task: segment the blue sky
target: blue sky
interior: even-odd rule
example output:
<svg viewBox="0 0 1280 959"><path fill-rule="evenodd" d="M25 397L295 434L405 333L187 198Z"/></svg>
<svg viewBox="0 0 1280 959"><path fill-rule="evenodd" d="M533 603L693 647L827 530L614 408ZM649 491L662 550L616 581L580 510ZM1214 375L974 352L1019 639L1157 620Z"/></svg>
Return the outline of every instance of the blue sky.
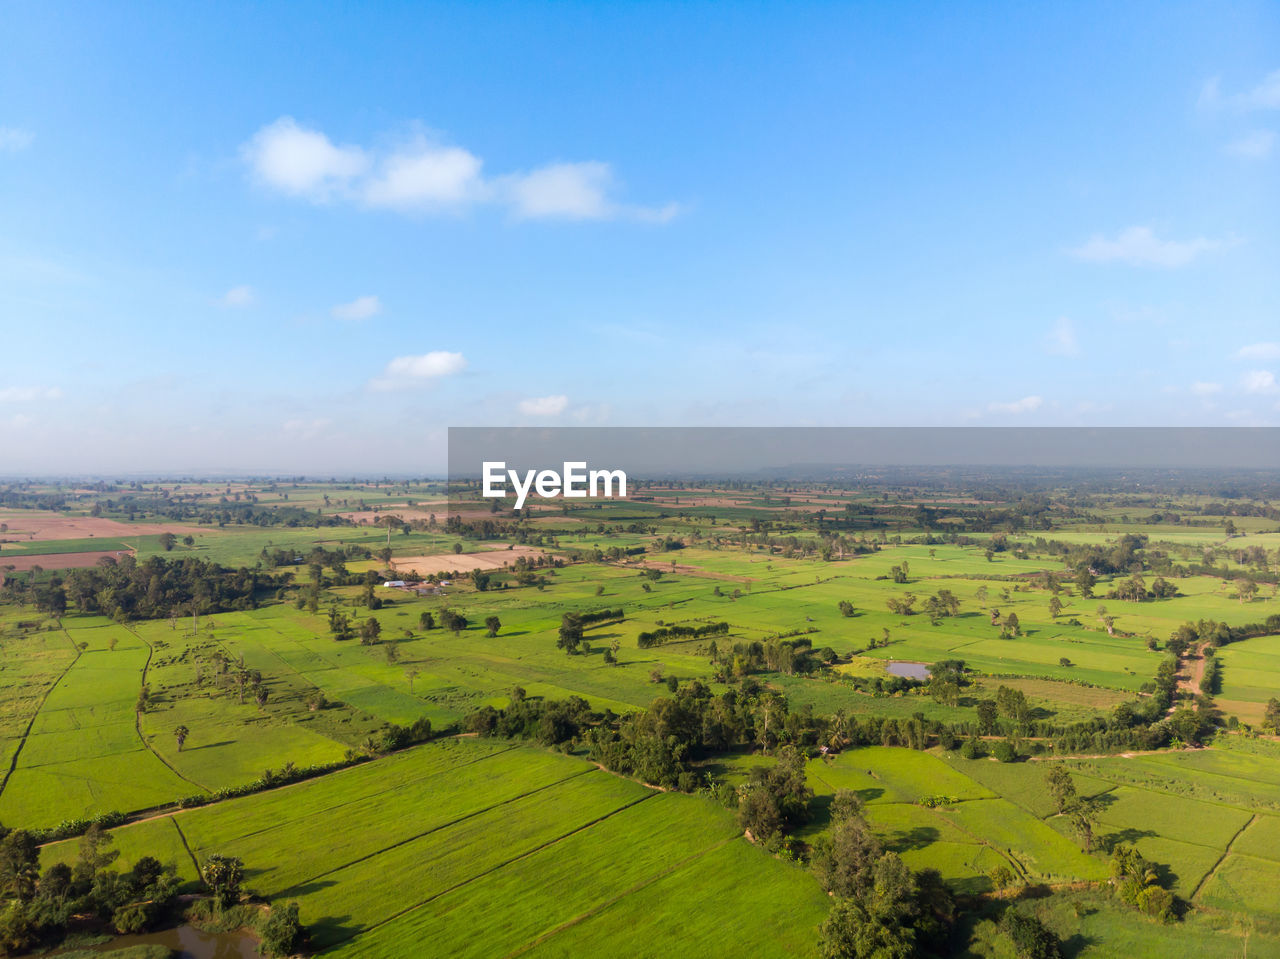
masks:
<svg viewBox="0 0 1280 959"><path fill-rule="evenodd" d="M0 473L284 470L336 473L438 470L447 425L1277 425L1280 417L1280 8L1273 4L466 4L237 5L6 3L0 48Z"/></svg>

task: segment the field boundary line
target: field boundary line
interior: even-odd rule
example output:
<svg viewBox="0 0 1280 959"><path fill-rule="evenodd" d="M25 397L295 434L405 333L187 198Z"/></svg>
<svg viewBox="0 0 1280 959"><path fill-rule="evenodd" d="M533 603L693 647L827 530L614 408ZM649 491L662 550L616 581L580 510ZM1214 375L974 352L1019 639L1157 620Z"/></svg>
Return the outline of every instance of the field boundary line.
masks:
<svg viewBox="0 0 1280 959"><path fill-rule="evenodd" d="M62 681L78 661L82 652L59 619L59 626L64 635L71 644L74 654L73 658L44 693L37 708L32 714L12 756L9 767L0 783L0 794L2 794L16 769L19 757L28 740L35 721L43 710L51 693Z"/></svg>
<svg viewBox="0 0 1280 959"><path fill-rule="evenodd" d="M1199 895L1203 888L1215 875L1230 853L1231 848L1240 836L1252 825L1257 821L1259 814L1255 812L1252 816L1232 837L1226 845L1218 859L1211 868L1201 879L1188 898L1192 902Z"/></svg>
<svg viewBox="0 0 1280 959"><path fill-rule="evenodd" d="M141 728L141 719L144 711L135 708L135 721L134 725L137 736L143 747L179 778L193 785L207 793L212 793L211 789L183 774L148 743ZM141 680L141 686L146 687L147 673L154 654L154 648L151 643L144 639L131 627L123 627L147 647L147 658L143 666Z"/></svg>
<svg viewBox="0 0 1280 959"><path fill-rule="evenodd" d="M317 782L351 769L358 769L370 766L370 761L342 768L308 779L303 779L240 796L231 796L196 807L173 809L149 818L160 818L166 815L171 816L200 809L208 809L239 799L247 799ZM451 772L519 748L514 745L489 754L391 786L387 786L365 796L347 800L324 808L324 812L340 809L357 803L364 802L427 780L445 772ZM316 815L314 811L302 815L280 820L268 826L235 836L231 841L243 840ZM429 741L418 746L430 745ZM392 755L399 755L406 751L401 751Z"/></svg>
<svg viewBox="0 0 1280 959"><path fill-rule="evenodd" d="M384 853L456 825L487 812L524 799L596 771L592 768L583 770L548 784L465 814L398 841L306 878L284 890L280 895L333 873L373 858Z"/></svg>
<svg viewBox="0 0 1280 959"><path fill-rule="evenodd" d="M195 866L197 879L202 881L202 872L199 861L197 857L191 848L185 835L175 817L171 815L167 817L173 825L177 832L183 846Z"/></svg>
<svg viewBox="0 0 1280 959"><path fill-rule="evenodd" d="M473 876L463 880L391 915L367 927L344 938L335 940L331 945L350 941L375 930L467 885L482 879L490 874L557 844L575 834L590 828L658 795L658 792L650 792L623 806L578 826L535 847L494 865Z"/></svg>
<svg viewBox="0 0 1280 959"><path fill-rule="evenodd" d="M566 930L584 922L607 910L620 901L661 880L685 868L698 860L744 837L738 835L734 835L701 850L675 864L652 875L567 921L547 931L505 955L503 959L513 959L536 947Z"/></svg>

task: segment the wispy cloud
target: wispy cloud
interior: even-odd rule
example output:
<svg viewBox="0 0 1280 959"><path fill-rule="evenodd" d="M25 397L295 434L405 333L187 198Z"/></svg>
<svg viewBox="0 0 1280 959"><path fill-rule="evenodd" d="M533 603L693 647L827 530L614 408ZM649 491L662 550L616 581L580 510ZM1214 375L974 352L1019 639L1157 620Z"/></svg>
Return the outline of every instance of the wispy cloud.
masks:
<svg viewBox="0 0 1280 959"><path fill-rule="evenodd" d="M1254 343L1241 347L1235 354L1238 359L1261 360L1273 360L1280 359L1280 342L1271 341Z"/></svg>
<svg viewBox="0 0 1280 959"><path fill-rule="evenodd" d="M1241 378L1241 387L1245 392L1253 394L1271 394L1280 391L1274 374L1265 370L1253 370L1245 373Z"/></svg>
<svg viewBox="0 0 1280 959"><path fill-rule="evenodd" d="M353 321L359 321L371 318L377 315L383 310L379 297L375 295L364 295L349 302L335 305L331 310L331 314L334 318Z"/></svg>
<svg viewBox="0 0 1280 959"><path fill-rule="evenodd" d="M251 286L241 285L230 289L219 299L222 306L232 308L242 308L252 305L256 299L254 291Z"/></svg>
<svg viewBox="0 0 1280 959"><path fill-rule="evenodd" d="M1264 110L1280 109L1280 70L1275 70L1267 75L1253 88L1236 93L1226 94L1222 92L1221 78L1217 77L1210 78L1203 86L1199 98L1199 105L1203 108L1230 108L1246 112Z"/></svg>
<svg viewBox="0 0 1280 959"><path fill-rule="evenodd" d="M1069 318L1061 317L1055 323L1046 336L1045 345L1046 351L1051 354L1066 357L1076 357L1080 355L1080 349L1077 336L1073 324Z"/></svg>
<svg viewBox="0 0 1280 959"><path fill-rule="evenodd" d="M1009 402L994 402L988 405L987 410L990 413L1018 415L1035 411L1043 405L1043 398L1038 395L1031 395Z"/></svg>
<svg viewBox="0 0 1280 959"><path fill-rule="evenodd" d="M1220 249L1228 243L1202 237L1184 241L1159 239L1149 227L1137 226L1128 228L1112 238L1097 234L1080 246L1067 251L1073 256L1082 260L1099 263L1118 262L1131 265L1173 268L1187 265L1204 253Z"/></svg>
<svg viewBox="0 0 1280 959"><path fill-rule="evenodd" d="M518 409L520 413L527 416L544 417L556 416L564 412L569 402L567 395L552 395L543 397L523 399L518 404Z"/></svg>
<svg viewBox="0 0 1280 959"><path fill-rule="evenodd" d="M1223 388L1221 384L1216 382L1202 381L1193 382L1190 389L1193 394L1198 396L1205 397L1211 396L1220 393Z"/></svg>
<svg viewBox="0 0 1280 959"><path fill-rule="evenodd" d="M0 126L0 152L16 153L29 147L34 140L34 133L23 128Z"/></svg>
<svg viewBox="0 0 1280 959"><path fill-rule="evenodd" d="M467 366L467 362L461 352L433 351L420 355L412 355L397 357L389 362L381 375L370 381L369 388L376 391L385 391L421 387L441 378L461 373Z"/></svg>
<svg viewBox="0 0 1280 959"><path fill-rule="evenodd" d="M61 389L57 387L30 387L10 386L8 387L0 387L0 403L28 403L46 400L56 400L61 398L63 394Z"/></svg>
<svg viewBox="0 0 1280 959"><path fill-rule="evenodd" d="M384 209L412 215L457 214L485 204L507 209L516 219L625 220L665 223L680 211L675 203L650 206L627 204L617 199L618 187L611 165L603 162L554 162L529 170L486 177L481 158L463 147L443 143L421 132L390 148L368 148L356 145L336 145L324 132L300 126L293 118L285 116L262 128L241 149L241 156L256 182L282 193L320 203L340 200L368 209Z"/></svg>
<svg viewBox="0 0 1280 959"><path fill-rule="evenodd" d="M1227 144L1224 149L1228 154L1246 159L1265 159L1272 153L1277 137L1275 131L1260 129L1250 132Z"/></svg>

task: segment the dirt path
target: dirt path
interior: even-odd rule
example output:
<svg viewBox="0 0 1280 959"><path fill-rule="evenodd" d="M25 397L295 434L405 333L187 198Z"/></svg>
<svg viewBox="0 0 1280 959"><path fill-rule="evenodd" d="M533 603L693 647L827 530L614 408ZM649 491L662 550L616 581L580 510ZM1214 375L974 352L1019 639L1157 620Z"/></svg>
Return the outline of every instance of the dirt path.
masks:
<svg viewBox="0 0 1280 959"><path fill-rule="evenodd" d="M1202 683L1206 662L1203 652L1203 647L1195 647L1188 650L1185 655L1179 658L1177 678L1177 692L1182 693L1194 700L1202 693ZM1176 695L1175 700L1168 709L1165 715L1172 715L1180 705Z"/></svg>

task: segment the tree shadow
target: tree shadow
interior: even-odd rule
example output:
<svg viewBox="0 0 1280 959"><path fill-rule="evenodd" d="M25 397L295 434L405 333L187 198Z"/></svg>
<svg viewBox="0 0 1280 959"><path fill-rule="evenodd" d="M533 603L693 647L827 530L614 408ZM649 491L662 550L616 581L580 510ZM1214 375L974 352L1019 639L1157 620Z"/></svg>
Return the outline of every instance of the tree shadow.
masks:
<svg viewBox="0 0 1280 959"><path fill-rule="evenodd" d="M886 848L893 852L900 854L915 849L923 848L937 841L940 837L940 831L934 826L918 826L907 830L895 832L892 839L886 843Z"/></svg>
<svg viewBox="0 0 1280 959"><path fill-rule="evenodd" d="M1083 954L1088 947L1096 945L1098 941L1095 937L1087 936L1081 933L1076 933L1066 939L1060 941L1060 953L1064 959L1074 959Z"/></svg>
<svg viewBox="0 0 1280 959"><path fill-rule="evenodd" d="M364 930L364 926L353 923L350 914L341 916L324 916L307 924L312 946L318 951L325 949L351 939Z"/></svg>
<svg viewBox="0 0 1280 959"><path fill-rule="evenodd" d="M201 744L194 746L184 746L181 752L191 752L200 750L225 746L234 745L235 741L228 740L218 741L219 742Z"/></svg>

